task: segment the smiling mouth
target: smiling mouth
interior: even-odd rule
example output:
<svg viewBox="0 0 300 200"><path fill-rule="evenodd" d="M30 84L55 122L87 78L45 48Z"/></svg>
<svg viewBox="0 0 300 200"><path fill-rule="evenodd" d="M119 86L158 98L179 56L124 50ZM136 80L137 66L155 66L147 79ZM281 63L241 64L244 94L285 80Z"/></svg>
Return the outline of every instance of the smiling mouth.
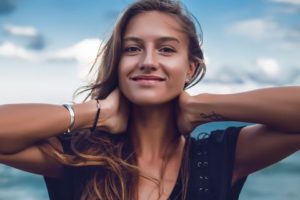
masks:
<svg viewBox="0 0 300 200"><path fill-rule="evenodd" d="M139 75L141 76L137 76L131 77L131 80L136 81L165 81L165 78L160 77L156 76L151 76Z"/></svg>

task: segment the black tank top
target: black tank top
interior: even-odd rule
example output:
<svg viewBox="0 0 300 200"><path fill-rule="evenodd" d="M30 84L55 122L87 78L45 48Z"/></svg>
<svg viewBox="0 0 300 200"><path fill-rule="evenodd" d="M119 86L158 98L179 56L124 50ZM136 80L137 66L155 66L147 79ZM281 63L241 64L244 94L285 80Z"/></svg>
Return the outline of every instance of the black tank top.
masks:
<svg viewBox="0 0 300 200"><path fill-rule="evenodd" d="M225 130L216 130L209 134L205 133L198 133L196 138L192 137L188 138L187 142L189 154L189 164L190 174L188 186L187 200L238 200L239 195L247 177L245 177L236 182L234 186L231 186L231 182L234 164L236 143L238 138L239 133L242 127L230 127ZM59 179L44 177L46 184L50 200L79 200L86 182L90 177L89 175L93 167L76 167L64 166L64 177ZM181 180L181 174L179 174L176 184L170 196L170 200L181 200L182 185ZM65 153L70 153L70 137L60 136L58 138L62 144Z"/></svg>

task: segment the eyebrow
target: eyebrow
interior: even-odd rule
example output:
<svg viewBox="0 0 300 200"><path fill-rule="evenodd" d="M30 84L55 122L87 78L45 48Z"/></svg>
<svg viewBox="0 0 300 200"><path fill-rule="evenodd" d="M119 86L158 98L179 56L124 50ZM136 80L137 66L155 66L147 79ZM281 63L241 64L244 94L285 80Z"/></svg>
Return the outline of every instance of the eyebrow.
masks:
<svg viewBox="0 0 300 200"><path fill-rule="evenodd" d="M180 43L180 42L177 38L171 37L161 37L155 41L159 43L170 41L174 41L178 43ZM141 43L144 41L140 38L136 37L126 37L122 40L125 42L128 41L132 41Z"/></svg>

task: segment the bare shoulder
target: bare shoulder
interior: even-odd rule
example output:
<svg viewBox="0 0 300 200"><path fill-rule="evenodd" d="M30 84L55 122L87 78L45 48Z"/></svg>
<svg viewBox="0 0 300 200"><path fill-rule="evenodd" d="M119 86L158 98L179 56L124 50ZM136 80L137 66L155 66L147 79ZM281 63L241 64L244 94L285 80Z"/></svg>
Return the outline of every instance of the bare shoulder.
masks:
<svg viewBox="0 0 300 200"><path fill-rule="evenodd" d="M242 128L238 137L235 155L234 179L238 180L240 178L271 165L281 160L295 152L300 148L300 134L292 134L271 128L262 124L254 124L256 125L247 126Z"/></svg>
<svg viewBox="0 0 300 200"><path fill-rule="evenodd" d="M41 175L50 177L59 178L63 176L63 165L42 151L39 145L33 145L17 153L11 154L0 154L0 163L28 172ZM62 150L62 146L60 142L57 138L53 137L48 139L49 142L57 148L61 150Z"/></svg>

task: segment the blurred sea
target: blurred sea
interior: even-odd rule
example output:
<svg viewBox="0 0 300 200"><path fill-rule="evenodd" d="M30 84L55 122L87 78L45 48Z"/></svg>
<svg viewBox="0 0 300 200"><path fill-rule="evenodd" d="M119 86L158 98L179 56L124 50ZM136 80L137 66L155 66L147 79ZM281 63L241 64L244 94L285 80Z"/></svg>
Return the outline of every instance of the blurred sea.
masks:
<svg viewBox="0 0 300 200"><path fill-rule="evenodd" d="M300 192L299 188L300 184L300 153L297 152L281 161L280 162L249 176L240 196L240 200L300 200ZM42 176L34 175L2 165L0 165L0 200L49 200L44 182ZM211 123L200 126L194 132L202 131L209 132L212 130L225 128L229 126L236 126L245 125L245 123L235 122L219 122L217 123Z"/></svg>

